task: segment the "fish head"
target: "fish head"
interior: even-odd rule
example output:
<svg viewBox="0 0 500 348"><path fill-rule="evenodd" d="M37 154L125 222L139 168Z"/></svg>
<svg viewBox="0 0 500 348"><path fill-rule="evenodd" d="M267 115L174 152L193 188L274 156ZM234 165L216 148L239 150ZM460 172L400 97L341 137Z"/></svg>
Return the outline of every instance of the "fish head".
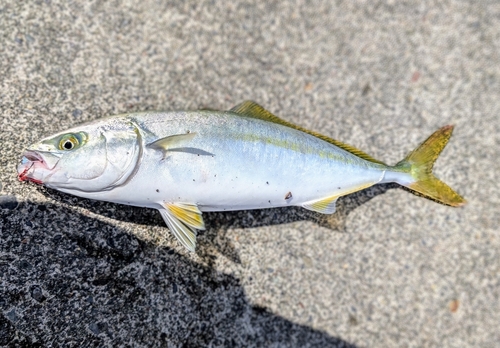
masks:
<svg viewBox="0 0 500 348"><path fill-rule="evenodd" d="M131 122L124 118L114 118L76 127L43 139L27 148L17 169L20 181L29 181L44 185L61 191L78 195L78 191L83 192L95 192L112 189L125 183L135 174L142 154L142 142L139 129Z"/></svg>

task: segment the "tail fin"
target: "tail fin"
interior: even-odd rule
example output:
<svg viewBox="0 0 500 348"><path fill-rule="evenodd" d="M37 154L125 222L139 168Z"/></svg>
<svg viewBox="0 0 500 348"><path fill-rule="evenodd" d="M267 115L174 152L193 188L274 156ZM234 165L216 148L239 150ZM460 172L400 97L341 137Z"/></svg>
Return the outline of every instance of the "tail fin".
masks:
<svg viewBox="0 0 500 348"><path fill-rule="evenodd" d="M443 182L438 179L433 175L432 170L434 163L450 138L453 130L453 126L449 125L434 132L429 138L413 151L402 161L398 163L395 167L408 171L415 180L412 184L405 185L411 190L428 198L443 204L451 206L461 206L466 203L465 199Z"/></svg>

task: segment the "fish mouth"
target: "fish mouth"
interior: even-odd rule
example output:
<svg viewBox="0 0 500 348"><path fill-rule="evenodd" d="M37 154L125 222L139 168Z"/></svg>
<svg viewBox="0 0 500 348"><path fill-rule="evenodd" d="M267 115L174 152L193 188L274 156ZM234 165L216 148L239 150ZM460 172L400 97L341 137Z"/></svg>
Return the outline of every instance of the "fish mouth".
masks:
<svg viewBox="0 0 500 348"><path fill-rule="evenodd" d="M48 164L46 159L43 154L37 151L28 150L24 152L23 157L20 164L17 169L18 173L18 177L20 181L28 181L33 182L37 184L43 184L42 177L45 172L52 170L57 162L51 163L52 165Z"/></svg>
<svg viewBox="0 0 500 348"><path fill-rule="evenodd" d="M28 162L30 163L25 164L21 164L18 169L18 179L21 181L30 181L38 184L42 184L43 182L30 176L30 171L33 167L35 163L31 161ZM20 170L21 166L24 169Z"/></svg>
<svg viewBox="0 0 500 348"><path fill-rule="evenodd" d="M27 150L24 154L23 156L29 161L33 162L37 162L44 163L44 159L43 158L38 152Z"/></svg>

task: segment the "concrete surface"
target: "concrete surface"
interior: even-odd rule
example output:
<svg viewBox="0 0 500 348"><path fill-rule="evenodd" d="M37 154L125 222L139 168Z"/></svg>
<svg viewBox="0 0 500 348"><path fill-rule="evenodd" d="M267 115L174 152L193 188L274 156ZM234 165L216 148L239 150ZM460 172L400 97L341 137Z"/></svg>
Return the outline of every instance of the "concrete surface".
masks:
<svg viewBox="0 0 500 348"><path fill-rule="evenodd" d="M272 2L126 1L7 1L0 2L0 346L120 346L181 347L207 346L324 347L500 347L500 186L498 182L500 138L500 3L496 1L298 1ZM296 208L206 215L209 230L201 235L197 254L189 254L169 235L156 211L83 200L16 180L15 169L25 146L39 138L79 123L108 115L132 111L210 108L227 109L246 99L253 99L283 118L355 145L380 159L394 164L441 125L456 124L455 134L435 167L438 175L468 199L467 207L456 209L436 204L388 184L340 199L339 212L328 220Z"/></svg>

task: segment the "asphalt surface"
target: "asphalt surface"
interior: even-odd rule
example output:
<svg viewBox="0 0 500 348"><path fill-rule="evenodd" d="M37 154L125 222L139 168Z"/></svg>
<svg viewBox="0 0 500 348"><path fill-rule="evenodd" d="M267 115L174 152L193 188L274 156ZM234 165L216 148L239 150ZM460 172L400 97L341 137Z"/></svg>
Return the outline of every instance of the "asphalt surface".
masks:
<svg viewBox="0 0 500 348"><path fill-rule="evenodd" d="M261 2L138 1L9 1L0 4L0 346L101 346L193 347L197 346L324 347L500 347L500 185L498 180L500 139L500 3L495 1L290 1L268 4ZM435 167L436 174L469 200L464 208L450 208L413 195L393 185L376 187L339 199L338 212L327 219L299 208L205 214L208 230L200 235L197 254L187 252L173 239L156 211L80 199L17 180L16 169L23 149L35 140L80 123L113 114L137 111L210 108L227 109L246 99L254 100L285 119L359 147L376 158L394 164L440 126L456 124L455 133Z"/></svg>

